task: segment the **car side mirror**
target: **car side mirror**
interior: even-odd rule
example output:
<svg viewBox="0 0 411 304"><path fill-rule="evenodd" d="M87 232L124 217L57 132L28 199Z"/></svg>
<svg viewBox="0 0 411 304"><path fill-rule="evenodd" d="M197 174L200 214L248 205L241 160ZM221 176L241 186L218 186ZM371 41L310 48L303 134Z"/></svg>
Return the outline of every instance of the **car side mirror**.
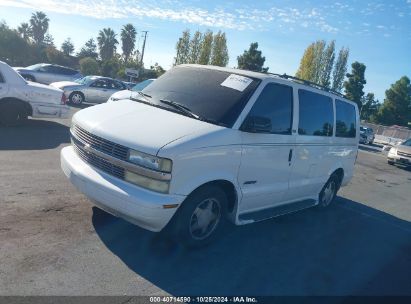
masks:
<svg viewBox="0 0 411 304"><path fill-rule="evenodd" d="M245 132L256 133L270 133L272 129L271 119L266 117L260 116L248 116L245 120L243 124L240 129Z"/></svg>

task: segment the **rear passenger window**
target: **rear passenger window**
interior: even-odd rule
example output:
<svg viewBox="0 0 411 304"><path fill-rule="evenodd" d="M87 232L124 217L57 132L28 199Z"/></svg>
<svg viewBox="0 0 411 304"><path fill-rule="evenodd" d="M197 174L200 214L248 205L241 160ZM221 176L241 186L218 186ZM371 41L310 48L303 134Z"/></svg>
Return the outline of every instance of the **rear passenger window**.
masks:
<svg viewBox="0 0 411 304"><path fill-rule="evenodd" d="M336 136L341 137L354 138L356 135L356 114L354 106L346 102L335 99L336 109Z"/></svg>
<svg viewBox="0 0 411 304"><path fill-rule="evenodd" d="M302 135L323 136L332 136L333 130L333 122L334 120L332 99L330 97L309 91L300 89L299 92L299 124L298 133Z"/></svg>
<svg viewBox="0 0 411 304"><path fill-rule="evenodd" d="M271 121L271 134L291 134L292 122L292 108L293 96L291 87L284 85L270 83L266 85L253 106L248 116L249 117L253 116L257 118L266 118L268 122Z"/></svg>

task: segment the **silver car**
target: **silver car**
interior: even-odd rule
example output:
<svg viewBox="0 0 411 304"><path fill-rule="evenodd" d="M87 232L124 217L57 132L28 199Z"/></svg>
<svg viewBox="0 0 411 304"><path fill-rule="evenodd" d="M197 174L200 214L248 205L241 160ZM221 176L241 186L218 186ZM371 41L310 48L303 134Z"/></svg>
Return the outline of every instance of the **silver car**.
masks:
<svg viewBox="0 0 411 304"><path fill-rule="evenodd" d="M387 160L388 164L393 165L395 164L405 166L411 166L411 138L398 145L391 147L387 156Z"/></svg>
<svg viewBox="0 0 411 304"><path fill-rule="evenodd" d="M114 93L118 91L125 90L126 86L120 81L115 80L107 77L95 76L87 76L71 82L65 81L52 83L51 86L58 88L64 91L64 93L69 103L79 105L84 102L95 103L102 103L107 101L110 96Z"/></svg>
<svg viewBox="0 0 411 304"><path fill-rule="evenodd" d="M375 137L375 135L373 129L368 127L362 126L360 126L360 135L359 142L363 144L373 144Z"/></svg>
<svg viewBox="0 0 411 304"><path fill-rule="evenodd" d="M13 68L28 81L43 83L44 84L48 84L59 81L72 81L79 78L83 77L79 71L67 67L51 64L39 63L41 64L37 64L23 68Z"/></svg>

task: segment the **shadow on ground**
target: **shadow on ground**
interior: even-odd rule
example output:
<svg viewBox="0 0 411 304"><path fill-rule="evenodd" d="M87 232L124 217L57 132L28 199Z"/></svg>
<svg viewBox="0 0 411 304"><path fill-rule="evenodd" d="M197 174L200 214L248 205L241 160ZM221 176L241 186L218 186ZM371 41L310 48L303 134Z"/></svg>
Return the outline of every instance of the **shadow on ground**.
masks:
<svg viewBox="0 0 411 304"><path fill-rule="evenodd" d="M359 147L360 150L366 151L374 153L381 154L382 152L382 148L380 146L373 144L368 145L360 144Z"/></svg>
<svg viewBox="0 0 411 304"><path fill-rule="evenodd" d="M0 127L0 150L35 150L52 149L57 147L61 144L70 142L69 128L62 124L52 121L28 119L21 126L13 127Z"/></svg>
<svg viewBox="0 0 411 304"><path fill-rule="evenodd" d="M411 295L411 223L338 196L336 203L323 212L315 208L254 224L243 226L232 226L219 241L201 250L187 251L172 243L165 241L156 234L148 232L110 215L94 207L92 219L95 230L105 245L133 271L172 295L388 295Z"/></svg>

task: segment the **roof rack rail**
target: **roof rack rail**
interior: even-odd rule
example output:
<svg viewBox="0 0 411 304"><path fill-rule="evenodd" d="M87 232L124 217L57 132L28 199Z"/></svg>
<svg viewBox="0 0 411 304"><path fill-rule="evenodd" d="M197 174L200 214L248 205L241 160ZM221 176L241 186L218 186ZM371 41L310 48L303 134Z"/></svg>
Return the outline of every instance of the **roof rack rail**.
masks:
<svg viewBox="0 0 411 304"><path fill-rule="evenodd" d="M339 92L333 90L319 84L306 80L289 75L285 74L280 74L268 72L265 72L265 74L273 75L278 77L286 79L290 79L296 82L304 84L324 91L329 92L341 97L345 98L344 95Z"/></svg>

